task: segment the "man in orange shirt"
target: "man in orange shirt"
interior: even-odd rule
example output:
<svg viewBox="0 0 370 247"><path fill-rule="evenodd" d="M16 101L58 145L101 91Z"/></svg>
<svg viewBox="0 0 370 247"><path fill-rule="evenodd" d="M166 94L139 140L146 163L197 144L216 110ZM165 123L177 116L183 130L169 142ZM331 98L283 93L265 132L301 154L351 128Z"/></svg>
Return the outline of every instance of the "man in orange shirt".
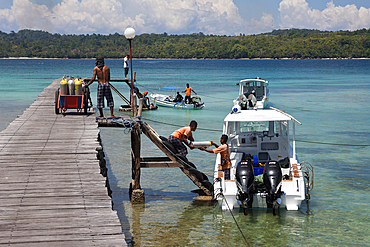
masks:
<svg viewBox="0 0 370 247"><path fill-rule="evenodd" d="M190 149L194 149L194 146L190 145L190 142L187 141L194 141L194 139L192 135L192 131L195 131L197 127L197 122L193 120L192 120L189 125L188 127L184 127L174 131L169 137L168 140L173 146L176 150L178 154L184 156L185 158L188 153L186 148L184 144L182 143L185 143Z"/></svg>
<svg viewBox="0 0 370 247"><path fill-rule="evenodd" d="M226 180L230 180L230 174L231 162L229 152L229 148L227 144L228 136L226 135L222 135L220 139L221 145L222 146L218 146L216 143L212 142L211 141L211 145L214 145L216 148L212 150L211 149L207 149L203 147L198 148L205 151L206 151L210 153L214 153L216 154L220 153L221 157L221 161L219 165L219 171L223 171L224 173L224 179Z"/></svg>
<svg viewBox="0 0 370 247"><path fill-rule="evenodd" d="M192 91L196 94L197 94L189 85L188 83L186 84L187 86L183 92L182 90L182 93L186 92L185 98L185 102L186 104L190 104L192 103L191 96L191 91Z"/></svg>

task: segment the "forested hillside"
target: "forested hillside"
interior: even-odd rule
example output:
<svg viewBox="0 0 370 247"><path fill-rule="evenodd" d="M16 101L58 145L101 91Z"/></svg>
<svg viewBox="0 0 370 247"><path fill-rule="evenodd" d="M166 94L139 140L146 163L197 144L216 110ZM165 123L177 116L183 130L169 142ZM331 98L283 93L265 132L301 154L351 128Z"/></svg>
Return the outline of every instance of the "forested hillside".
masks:
<svg viewBox="0 0 370 247"><path fill-rule="evenodd" d="M295 29L275 30L269 33L256 35L224 36L205 35L201 33L185 35L151 34L138 34L132 42L133 58L171 58L188 59L192 58L205 59L276 58L366 58L370 58L370 29L365 29L354 31L325 32L316 30ZM5 33L0 31L0 57L29 57L52 58L91 58L101 55L107 58L121 58L129 52L128 42L123 34L99 35L67 35L53 34L42 31L22 30L18 32Z"/></svg>

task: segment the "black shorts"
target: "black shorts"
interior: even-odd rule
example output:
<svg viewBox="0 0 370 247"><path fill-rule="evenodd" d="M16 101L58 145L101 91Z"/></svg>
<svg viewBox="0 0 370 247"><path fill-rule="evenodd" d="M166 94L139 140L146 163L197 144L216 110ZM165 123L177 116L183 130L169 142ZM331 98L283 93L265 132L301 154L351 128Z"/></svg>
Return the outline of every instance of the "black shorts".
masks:
<svg viewBox="0 0 370 247"><path fill-rule="evenodd" d="M230 180L230 168L226 169L222 169L222 170L224 173L224 179L226 180Z"/></svg>

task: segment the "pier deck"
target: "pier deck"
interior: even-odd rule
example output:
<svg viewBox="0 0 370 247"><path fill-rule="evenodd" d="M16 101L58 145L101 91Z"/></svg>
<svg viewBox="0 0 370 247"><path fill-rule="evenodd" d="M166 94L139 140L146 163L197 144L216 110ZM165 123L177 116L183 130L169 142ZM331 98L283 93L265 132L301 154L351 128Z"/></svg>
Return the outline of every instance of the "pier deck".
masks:
<svg viewBox="0 0 370 247"><path fill-rule="evenodd" d="M55 92L61 80L54 80L52 84L45 89L31 106L18 118L11 123L4 131L0 133L0 246L127 246L117 214L112 209L112 203L106 188L106 179L101 175L96 148L101 146L97 140L99 131L93 111L89 111L87 115L77 114L75 109L67 110L66 115L56 115L54 108Z"/></svg>

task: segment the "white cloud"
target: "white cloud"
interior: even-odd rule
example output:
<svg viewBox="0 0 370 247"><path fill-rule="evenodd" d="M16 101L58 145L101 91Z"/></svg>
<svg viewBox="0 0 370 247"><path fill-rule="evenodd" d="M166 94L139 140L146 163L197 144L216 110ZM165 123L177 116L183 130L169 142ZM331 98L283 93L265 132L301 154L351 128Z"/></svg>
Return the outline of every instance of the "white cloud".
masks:
<svg viewBox="0 0 370 247"><path fill-rule="evenodd" d="M272 13L262 13L261 19L244 20L240 15L237 7L232 0L136 0L132 1L126 0L74 0L52 1L60 3L53 6L52 2L47 2L49 6L33 3L29 0L13 0L13 6L8 9L0 9L0 30L7 32L12 30L16 31L23 29L44 30L52 33L83 34L89 33L112 34L116 32L121 33L129 26L135 28L138 34L143 33L161 33L166 32L172 34L195 33L202 32L206 34L231 35L259 33L271 31L273 22L276 26L278 21L273 19ZM280 28L310 28L324 30L353 30L370 27L370 10L363 7L357 8L354 4L343 6L335 6L333 2L329 2L325 9L321 11L310 7L306 0L281 0L279 8L280 14Z"/></svg>
<svg viewBox="0 0 370 247"><path fill-rule="evenodd" d="M248 23L240 17L238 9L232 0L137 0L133 1L123 0L64 0L52 8L46 6L33 3L29 0L14 0L11 9L0 9L0 30L6 31L22 29L44 30L53 33L66 33L70 34L91 33L107 34L116 32L121 33L129 26L134 27L138 33L194 33L202 32L208 34L232 35L242 33L258 33L271 29L271 15L264 14L261 20L252 20Z"/></svg>
<svg viewBox="0 0 370 247"><path fill-rule="evenodd" d="M304 28L324 30L355 30L370 27L370 10L363 7L358 8L353 4L347 5L343 7L341 6L335 6L333 2L329 2L324 10L320 11L320 10L310 8L306 0L282 0L279 8L281 20L281 28Z"/></svg>
<svg viewBox="0 0 370 247"><path fill-rule="evenodd" d="M272 31L273 27L273 24L274 20L272 15L270 14L262 13L263 15L261 19L262 20L256 20L252 19L249 24L249 29L251 33L261 33L268 32Z"/></svg>
<svg viewBox="0 0 370 247"><path fill-rule="evenodd" d="M16 22L16 18L11 10L12 9L0 9L0 30L5 31L17 30L18 28L18 26Z"/></svg>

